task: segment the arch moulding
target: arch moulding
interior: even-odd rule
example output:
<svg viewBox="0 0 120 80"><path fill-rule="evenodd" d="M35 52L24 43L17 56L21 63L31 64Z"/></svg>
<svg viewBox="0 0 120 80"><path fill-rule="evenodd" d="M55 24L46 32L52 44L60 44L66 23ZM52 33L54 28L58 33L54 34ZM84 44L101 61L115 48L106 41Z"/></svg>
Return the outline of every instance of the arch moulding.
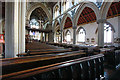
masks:
<svg viewBox="0 0 120 80"><path fill-rule="evenodd" d="M33 5L27 10L26 15L26 20L30 20L30 16L35 9L41 7L44 11L46 14L50 22L51 20L52 22L52 16L47 8L41 3L37 3Z"/></svg>
<svg viewBox="0 0 120 80"><path fill-rule="evenodd" d="M107 18L107 14L109 9L111 5L114 0L108 1L109 0L105 0L105 2L103 2L103 3L100 10L101 18L102 19L106 19Z"/></svg>
<svg viewBox="0 0 120 80"><path fill-rule="evenodd" d="M94 12L96 16L96 20L99 20L101 17L100 12L97 6L92 2L86 2L85 4L85 2L81 4L77 10L75 14L74 20L73 20L75 24L76 27L77 25L77 23L80 15L85 8L86 7L87 7L91 8Z"/></svg>
<svg viewBox="0 0 120 80"><path fill-rule="evenodd" d="M64 15L61 21L61 26L60 24L61 30L63 30L65 23L65 22L68 16L70 18L72 23L72 28L74 25L73 20L70 14L68 13Z"/></svg>

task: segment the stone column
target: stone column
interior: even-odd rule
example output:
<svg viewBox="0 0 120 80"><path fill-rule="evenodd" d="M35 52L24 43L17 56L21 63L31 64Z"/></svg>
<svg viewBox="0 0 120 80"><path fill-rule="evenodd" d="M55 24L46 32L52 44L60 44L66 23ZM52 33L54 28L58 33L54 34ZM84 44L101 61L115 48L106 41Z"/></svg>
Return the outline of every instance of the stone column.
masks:
<svg viewBox="0 0 120 80"><path fill-rule="evenodd" d="M104 45L104 24L106 21L106 19L101 19L97 21L98 27L98 45L99 47L103 47Z"/></svg>
<svg viewBox="0 0 120 80"><path fill-rule="evenodd" d="M19 40L18 38L19 45L18 48L19 46L18 53L19 54L26 52L25 51L25 26L26 28L25 23L26 19L25 21L26 8L26 3L21 1L20 3L19 1L18 14L18 18L19 16L18 21L19 21L18 24L19 28L18 26L19 32L19 38L18 36ZM24 1L25 1L26 0L24 0Z"/></svg>
<svg viewBox="0 0 120 80"><path fill-rule="evenodd" d="M77 27L75 25L73 28L73 44L76 44L76 31Z"/></svg>
<svg viewBox="0 0 120 80"><path fill-rule="evenodd" d="M5 5L5 58L11 58L15 57L18 52L18 2L6 2Z"/></svg>
<svg viewBox="0 0 120 80"><path fill-rule="evenodd" d="M41 41L43 41L43 32L41 32Z"/></svg>
<svg viewBox="0 0 120 80"><path fill-rule="evenodd" d="M49 31L48 38L49 43L50 42L54 42L54 32L52 28L52 24L51 22L48 26L48 29L46 29L51 31L50 33Z"/></svg>
<svg viewBox="0 0 120 80"><path fill-rule="evenodd" d="M47 36L45 32L45 34L45 41L46 43L46 38Z"/></svg>
<svg viewBox="0 0 120 80"><path fill-rule="evenodd" d="M26 2L21 2L21 16L19 15L21 17L21 23L18 24L21 24L21 32L20 32L21 36L19 37L19 39L21 41L21 46L20 47L22 48L20 49L20 53L24 53L25 52L25 21L27 21L25 20L25 15L26 15ZM23 1L23 0L22 0ZM24 1L25 1L25 0Z"/></svg>
<svg viewBox="0 0 120 80"><path fill-rule="evenodd" d="M61 33L60 36L60 43L64 42L63 41L63 30L61 28L60 33Z"/></svg>
<svg viewBox="0 0 120 80"><path fill-rule="evenodd" d="M25 19L26 3L24 2L19 2L15 1L17 2L6 2L5 7L5 57L8 58L16 57L16 54L24 53L25 51ZM9 13L11 14L8 14Z"/></svg>
<svg viewBox="0 0 120 80"><path fill-rule="evenodd" d="M54 32L52 30L48 35L48 41L50 42L54 42Z"/></svg>

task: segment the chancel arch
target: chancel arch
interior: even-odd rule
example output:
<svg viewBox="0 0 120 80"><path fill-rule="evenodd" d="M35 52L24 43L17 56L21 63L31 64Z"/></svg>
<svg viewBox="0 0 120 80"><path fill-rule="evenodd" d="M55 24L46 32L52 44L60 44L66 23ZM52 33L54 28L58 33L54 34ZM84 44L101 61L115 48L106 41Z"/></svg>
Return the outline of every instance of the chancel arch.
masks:
<svg viewBox="0 0 120 80"><path fill-rule="evenodd" d="M43 9L47 16L50 22L52 18L52 16L47 8L48 7L46 7L41 3L36 3L30 7L27 11L26 16L26 20L30 20L30 17L33 11L37 8L41 7Z"/></svg>

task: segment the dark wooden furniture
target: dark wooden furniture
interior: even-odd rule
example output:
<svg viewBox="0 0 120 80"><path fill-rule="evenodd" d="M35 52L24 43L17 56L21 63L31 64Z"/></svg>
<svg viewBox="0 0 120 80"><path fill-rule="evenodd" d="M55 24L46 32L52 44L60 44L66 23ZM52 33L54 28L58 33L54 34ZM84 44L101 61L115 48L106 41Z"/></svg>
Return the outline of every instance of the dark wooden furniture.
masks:
<svg viewBox="0 0 120 80"><path fill-rule="evenodd" d="M29 69L35 68L38 67L47 65L56 63L65 61L78 58L86 56L86 53L78 51L73 51L75 52L70 52L55 54L42 55L36 56L30 56L17 58L3 59L0 60L2 63L2 65L0 65L0 68L2 68L2 74L6 74L10 73L24 70Z"/></svg>
<svg viewBox="0 0 120 80"><path fill-rule="evenodd" d="M52 64L40 67L33 68L29 69L16 72L5 74L1 75L2 80L36 80L34 79L39 80L95 80L95 78L100 79L100 76L103 76L104 72L103 63L103 57L104 55L103 54L99 54L97 55L91 56L79 58L77 59L73 59L68 61ZM15 68L15 67L16 66L12 67ZM8 65L7 68L9 67ZM30 66L29 64L28 66Z"/></svg>

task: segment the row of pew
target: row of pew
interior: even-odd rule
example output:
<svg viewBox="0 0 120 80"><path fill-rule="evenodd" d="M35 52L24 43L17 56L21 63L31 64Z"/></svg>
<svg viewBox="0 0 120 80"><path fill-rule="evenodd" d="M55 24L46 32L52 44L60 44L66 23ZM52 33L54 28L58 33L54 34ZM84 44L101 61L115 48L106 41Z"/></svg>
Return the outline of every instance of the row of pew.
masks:
<svg viewBox="0 0 120 80"><path fill-rule="evenodd" d="M105 62L111 66L115 67L116 68L120 63L120 57L119 59L120 55L120 47L108 46L101 47L93 46L83 46L71 44L59 43L58 43L48 42L50 43L46 42L47 43L43 42L42 45L45 45L50 47L51 46L52 46L52 49L47 49L43 48L45 49L35 50L37 49L29 51L26 53L20 54L17 56L26 56L37 55L52 54L50 53L54 54L68 52L74 51L78 51L82 50L82 51L86 52L87 55L93 55L100 54L100 53L104 54L105 58ZM38 44L40 48L40 44L37 43L37 46ZM53 47L57 47L57 50L56 48L54 49Z"/></svg>
<svg viewBox="0 0 120 80"><path fill-rule="evenodd" d="M2 61L2 65L0 67L3 67L2 74L0 77L3 80L52 80L58 80L56 79L65 80L95 80L95 78L99 79L104 75L103 60L104 60L103 57L105 55L101 54L98 54L98 55L83 57L85 56L79 56L79 58L72 58L72 57L68 59L67 57L65 58L60 56L58 57L54 57L52 60L52 57L42 58L43 59L38 58L41 56L33 56L17 58L7 59L3 59Z"/></svg>
<svg viewBox="0 0 120 80"><path fill-rule="evenodd" d="M104 54L105 58L105 62L109 65L115 68L117 68L119 66L120 62L120 47L110 46L99 47L97 46L82 46L71 44L59 43L55 43L49 42L51 43L46 43L48 44L56 46L58 46L66 48L72 48L72 50L84 50L87 54L91 55L102 54L100 53Z"/></svg>
<svg viewBox="0 0 120 80"><path fill-rule="evenodd" d="M2 62L2 65L0 65L0 68L2 68L2 75L0 75L0 78L3 80L58 80L97 80L95 79L99 80L103 78L104 78L104 61L109 62L112 58L113 62L117 63L115 65L115 66L120 63L119 59L120 55L119 48L109 47L105 48L94 47L84 46L79 46L70 44L46 43L41 43L35 42L33 43L28 43L27 45L27 49L26 53L23 53L16 55L20 57L16 58L0 59L0 62ZM113 60L113 58L109 56L111 55L114 54L115 59ZM109 64L113 65L114 64L109 63Z"/></svg>

